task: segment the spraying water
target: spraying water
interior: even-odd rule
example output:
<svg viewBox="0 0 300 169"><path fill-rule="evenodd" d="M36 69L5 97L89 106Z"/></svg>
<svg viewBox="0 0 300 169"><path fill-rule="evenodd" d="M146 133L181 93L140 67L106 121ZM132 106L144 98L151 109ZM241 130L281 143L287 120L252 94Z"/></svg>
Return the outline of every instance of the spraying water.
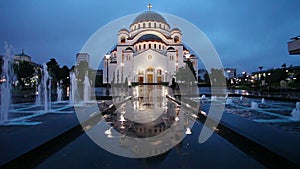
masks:
<svg viewBox="0 0 300 169"><path fill-rule="evenodd" d="M42 93L41 84L38 85L38 86L36 98L36 105L41 105L42 101L41 102L41 97Z"/></svg>
<svg viewBox="0 0 300 169"><path fill-rule="evenodd" d="M217 96L211 96L211 101L217 101Z"/></svg>
<svg viewBox="0 0 300 169"><path fill-rule="evenodd" d="M9 47L6 43L5 46L5 48L6 52L4 58L3 56L2 74L1 78L3 81L3 83L1 85L1 101L0 114L1 112L0 120L0 124L5 122L8 121L8 115L11 96L11 83L13 79L14 75L13 66L13 61L14 51L12 46L10 45Z"/></svg>
<svg viewBox="0 0 300 169"><path fill-rule="evenodd" d="M47 108L49 108L48 105L48 92L47 88L48 88L47 84L49 79L49 74L47 70L47 66L45 63L43 66L43 73L42 71L43 75L42 77L43 93L44 105L44 109L45 113L47 113L49 109Z"/></svg>
<svg viewBox="0 0 300 169"><path fill-rule="evenodd" d="M76 99L75 94L77 91L77 86L75 73L71 72L70 75L70 91L69 102L70 104L74 104L75 100Z"/></svg>
<svg viewBox="0 0 300 169"><path fill-rule="evenodd" d="M48 91L48 103L49 101L48 106L48 110L51 111L51 87L52 83L51 78L49 78Z"/></svg>
<svg viewBox="0 0 300 169"><path fill-rule="evenodd" d="M59 84L57 84L57 101L60 102L62 101L62 90Z"/></svg>
<svg viewBox="0 0 300 169"><path fill-rule="evenodd" d="M84 80L84 99L83 97L84 102L86 102L90 100L90 84L89 79L87 74L86 73Z"/></svg>
<svg viewBox="0 0 300 169"><path fill-rule="evenodd" d="M292 117L292 119L296 120L300 120L300 102L297 102L296 105L295 109L293 109L291 113Z"/></svg>
<svg viewBox="0 0 300 169"><path fill-rule="evenodd" d="M253 101L251 103L251 109L258 109L259 108L257 103Z"/></svg>

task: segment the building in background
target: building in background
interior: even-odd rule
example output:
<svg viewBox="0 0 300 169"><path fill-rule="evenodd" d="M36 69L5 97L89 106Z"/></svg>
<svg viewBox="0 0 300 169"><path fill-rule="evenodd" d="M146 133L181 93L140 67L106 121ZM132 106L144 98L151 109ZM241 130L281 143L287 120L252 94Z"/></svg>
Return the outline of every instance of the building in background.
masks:
<svg viewBox="0 0 300 169"><path fill-rule="evenodd" d="M77 53L76 56L76 65L79 65L80 62L85 61L88 63L89 66L90 64L89 65L90 60L89 62L90 57L88 53Z"/></svg>
<svg viewBox="0 0 300 169"><path fill-rule="evenodd" d="M18 64L23 61L26 61L31 63L31 56L28 55L24 53L24 49L22 49L22 53L18 54L17 53L14 57L14 61L17 65Z"/></svg>
<svg viewBox="0 0 300 169"><path fill-rule="evenodd" d="M236 78L236 68L225 68L224 71L224 76L228 79L232 79Z"/></svg>
<svg viewBox="0 0 300 169"><path fill-rule="evenodd" d="M292 40L289 42L288 43L288 50L290 55L296 55L298 54L299 56L300 52L300 36L298 36L290 39Z"/></svg>

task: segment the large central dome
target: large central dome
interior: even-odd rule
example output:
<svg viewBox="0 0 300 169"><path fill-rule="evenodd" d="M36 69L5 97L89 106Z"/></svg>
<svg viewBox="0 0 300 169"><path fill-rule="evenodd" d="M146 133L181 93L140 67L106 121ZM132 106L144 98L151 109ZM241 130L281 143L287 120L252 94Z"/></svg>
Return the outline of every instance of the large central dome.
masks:
<svg viewBox="0 0 300 169"><path fill-rule="evenodd" d="M144 12L138 15L135 19L132 24L134 24L147 21L154 21L164 23L168 25L168 24L165 19L164 17L157 13L153 11L147 11L145 12Z"/></svg>

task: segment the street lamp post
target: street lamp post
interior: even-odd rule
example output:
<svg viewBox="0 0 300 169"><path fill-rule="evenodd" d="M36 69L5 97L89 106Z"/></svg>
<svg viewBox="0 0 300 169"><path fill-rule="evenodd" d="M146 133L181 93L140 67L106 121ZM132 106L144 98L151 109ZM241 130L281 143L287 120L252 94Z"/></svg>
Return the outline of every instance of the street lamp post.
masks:
<svg viewBox="0 0 300 169"><path fill-rule="evenodd" d="M109 68L108 70L109 63L110 55L105 55L106 61L107 65L106 63L107 69L106 74L107 72L106 77L107 82L106 85L106 95L109 96L110 95L109 86L108 87L109 83L108 84L109 78L108 79L109 74Z"/></svg>

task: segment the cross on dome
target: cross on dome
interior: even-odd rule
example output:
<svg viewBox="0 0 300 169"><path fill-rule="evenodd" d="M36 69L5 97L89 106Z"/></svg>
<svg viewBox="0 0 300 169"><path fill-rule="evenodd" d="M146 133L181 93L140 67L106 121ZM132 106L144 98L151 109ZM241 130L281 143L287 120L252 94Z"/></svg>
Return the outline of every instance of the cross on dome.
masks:
<svg viewBox="0 0 300 169"><path fill-rule="evenodd" d="M150 12L151 10L151 9L153 6L149 3L147 6L147 7L149 10Z"/></svg>

